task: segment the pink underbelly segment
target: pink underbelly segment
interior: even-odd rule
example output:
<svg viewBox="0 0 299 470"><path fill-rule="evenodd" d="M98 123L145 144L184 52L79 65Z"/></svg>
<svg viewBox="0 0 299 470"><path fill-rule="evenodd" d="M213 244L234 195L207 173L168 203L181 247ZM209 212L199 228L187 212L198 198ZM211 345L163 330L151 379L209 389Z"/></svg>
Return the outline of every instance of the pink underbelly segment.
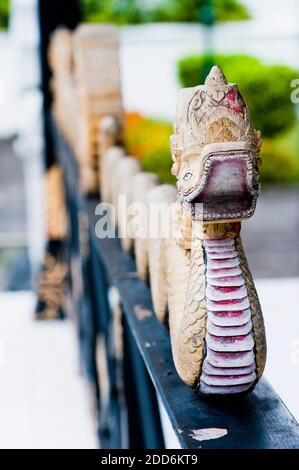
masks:
<svg viewBox="0 0 299 470"><path fill-rule="evenodd" d="M218 240L205 240L204 244L207 260L206 285L207 314L206 353L199 381L199 391L204 394L211 395L219 394L224 395L245 392L250 389L256 380L255 348L251 317L250 304L247 291L242 273L234 239L229 238Z"/></svg>

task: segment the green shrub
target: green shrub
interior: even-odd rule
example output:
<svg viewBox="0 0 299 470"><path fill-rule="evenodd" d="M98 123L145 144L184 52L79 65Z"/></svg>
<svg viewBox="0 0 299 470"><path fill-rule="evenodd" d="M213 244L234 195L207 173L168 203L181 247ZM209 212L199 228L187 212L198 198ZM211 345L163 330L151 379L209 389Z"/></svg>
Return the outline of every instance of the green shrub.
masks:
<svg viewBox="0 0 299 470"><path fill-rule="evenodd" d="M163 183L168 183L175 184L176 180L171 174L172 160L170 150L169 138L173 131L172 124L161 121L147 118L137 113L127 113L125 121L125 144L128 154L135 156L140 160L145 171L155 172ZM278 184L285 185L299 183L299 121L295 126L275 139L265 139L263 143L261 155L262 164L260 170L262 184Z"/></svg>
<svg viewBox="0 0 299 470"><path fill-rule="evenodd" d="M165 149L163 152L162 148L160 151L155 151L145 157L142 161L142 165L144 170L146 171L155 173L160 179L161 183L168 184L176 184L176 179L171 173L172 164L173 164L171 157L170 150Z"/></svg>
<svg viewBox="0 0 299 470"><path fill-rule="evenodd" d="M245 5L244 5L238 1L232 0L213 0L215 11L216 21L222 22L226 21L243 20L250 19L250 15L248 10Z"/></svg>
<svg viewBox="0 0 299 470"><path fill-rule="evenodd" d="M0 5L0 30L3 29L7 29L9 21L10 4L10 0L1 0Z"/></svg>
<svg viewBox="0 0 299 470"><path fill-rule="evenodd" d="M215 22L219 22L237 20L244 20L250 18L249 12L246 7L236 0L211 0L211 9L207 8L205 0L164 0L155 8L153 10L151 14L153 21L187 22L198 22L207 24Z"/></svg>
<svg viewBox="0 0 299 470"><path fill-rule="evenodd" d="M264 137L271 137L276 135L290 127L296 121L295 108L290 99L290 87L291 81L299 76L299 72L287 66L273 65L265 65L259 60L253 57L242 55L228 55L230 56L216 54L213 58L207 55L194 55L186 57L179 61L178 66L178 70L179 78L183 86L187 87L196 85L204 82L207 70L207 64L217 64L222 68L227 77L230 82L236 82L249 108L255 127L261 130Z"/></svg>
<svg viewBox="0 0 299 470"><path fill-rule="evenodd" d="M83 17L85 22L98 23L112 22L120 25L129 24L137 24L145 22L144 11L140 8L138 0L82 0Z"/></svg>
<svg viewBox="0 0 299 470"><path fill-rule="evenodd" d="M173 132L173 127L170 123L166 123L162 121L147 118L137 113L132 112L126 114L125 123L125 144L128 154L135 156L142 162L142 167L147 171L157 174L163 183L175 183L175 179L171 173L172 161L169 142L170 136Z"/></svg>
<svg viewBox="0 0 299 470"><path fill-rule="evenodd" d="M260 172L261 182L264 184L276 184L287 185L299 182L299 163L298 159L294 158L290 152L281 148L273 141L266 140L263 144L261 155L262 164L260 168Z"/></svg>
<svg viewBox="0 0 299 470"><path fill-rule="evenodd" d="M84 22L113 22L120 25L129 24L135 24L158 21L173 22L199 22L204 23L218 21L241 20L249 18L248 10L237 0L211 0L213 9L211 11L204 8L205 3L204 0L160 0L157 6L150 7L150 3L146 4L143 0L82 0Z"/></svg>

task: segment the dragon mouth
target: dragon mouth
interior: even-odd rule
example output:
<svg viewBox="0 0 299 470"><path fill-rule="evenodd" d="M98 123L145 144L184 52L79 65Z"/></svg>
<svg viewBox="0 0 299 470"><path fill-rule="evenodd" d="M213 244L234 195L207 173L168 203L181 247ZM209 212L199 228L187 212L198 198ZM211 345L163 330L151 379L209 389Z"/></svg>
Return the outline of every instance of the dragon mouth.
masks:
<svg viewBox="0 0 299 470"><path fill-rule="evenodd" d="M209 222L218 221L230 221L244 219L250 217L254 212L259 191L259 183L257 174L253 166L253 158L246 152L230 152L228 156L226 153L213 154L208 156L205 161L203 175L198 186L187 193L181 196L182 203L191 215L193 219Z"/></svg>

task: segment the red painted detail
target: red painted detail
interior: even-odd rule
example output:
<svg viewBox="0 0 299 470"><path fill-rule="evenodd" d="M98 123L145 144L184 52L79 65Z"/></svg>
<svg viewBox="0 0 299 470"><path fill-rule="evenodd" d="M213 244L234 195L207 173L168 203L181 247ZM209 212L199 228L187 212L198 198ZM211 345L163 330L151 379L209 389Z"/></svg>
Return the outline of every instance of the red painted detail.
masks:
<svg viewBox="0 0 299 470"><path fill-rule="evenodd" d="M184 192L184 196L187 196L191 193L197 188L195 187L193 187L188 190Z"/></svg>
<svg viewBox="0 0 299 470"><path fill-rule="evenodd" d="M208 251L208 256L213 255L225 254L229 253L233 253L235 252L234 247L225 247L225 249L221 249L221 247L213 247L213 251Z"/></svg>
<svg viewBox="0 0 299 470"><path fill-rule="evenodd" d="M226 258L213 260L213 263L218 264L224 263L228 261L231 261L237 258L237 255L232 258Z"/></svg>
<svg viewBox="0 0 299 470"><path fill-rule="evenodd" d="M249 323L249 321L245 321L243 324L237 325L218 325L214 324L211 320L211 322L214 326L220 330L224 329L223 330L225 331L227 329L233 330L235 329L239 329L243 327ZM217 335L218 337L220 336L218 335Z"/></svg>
<svg viewBox="0 0 299 470"><path fill-rule="evenodd" d="M248 351L238 352L222 352L216 351L211 348L209 348L213 353L215 356L224 359L238 359L248 355Z"/></svg>
<svg viewBox="0 0 299 470"><path fill-rule="evenodd" d="M226 96L229 101L235 101L236 98L236 94L234 89L230 89L227 94Z"/></svg>
<svg viewBox="0 0 299 470"><path fill-rule="evenodd" d="M236 277L240 278L241 277L240 273L239 275L217 278L214 281L213 279L209 280L209 281L214 288L218 287L222 287L220 286L214 286L213 284L213 280L214 282L216 281L221 282L225 282L229 283L230 281L233 282Z"/></svg>
<svg viewBox="0 0 299 470"><path fill-rule="evenodd" d="M213 274L222 273L223 275L224 278L225 276L225 272L230 270L235 269L238 267L236 266L236 267L231 268L233 267L224 268L226 267L218 268L210 268L210 270L212 274L215 273Z"/></svg>
<svg viewBox="0 0 299 470"><path fill-rule="evenodd" d="M226 286L213 286L213 289L219 292L226 293L230 293L238 291L242 287L238 286L230 286L232 287Z"/></svg>
<svg viewBox="0 0 299 470"><path fill-rule="evenodd" d="M228 380L239 379L243 379L247 377L251 379L252 373L248 374L238 375L230 375L226 376L222 375L216 375L210 374L205 372L205 373L207 376L221 380Z"/></svg>
<svg viewBox="0 0 299 470"><path fill-rule="evenodd" d="M254 366L253 369L251 365L247 366L235 366L231 365L223 366L215 366L211 364L211 363L207 361L207 362L211 368L212 367L215 372L222 370L224 371L227 369L237 369L240 371L239 375L246 375L250 373L252 373L253 370L254 372ZM252 370L248 371L249 367ZM243 373L243 369L244 371L246 373ZM219 374L214 374L216 375L218 375ZM206 372L205 372L206 374L208 373ZM213 374L209 374L212 375L214 375Z"/></svg>
<svg viewBox="0 0 299 470"><path fill-rule="evenodd" d="M213 312L213 316L214 315L221 318L229 317L238 318L244 315L244 312L249 309L244 309L246 310L236 311L229 311L217 312Z"/></svg>
<svg viewBox="0 0 299 470"><path fill-rule="evenodd" d="M219 337L209 333L209 336L215 340L216 342L223 343L233 343L237 341L241 342L246 340L249 336L251 339L251 335L250 333L246 335L236 336L229 336L225 337L221 336Z"/></svg>
<svg viewBox="0 0 299 470"><path fill-rule="evenodd" d="M242 303L247 297L247 296L241 299L229 300L211 301L215 305L228 306L233 305L237 305Z"/></svg>

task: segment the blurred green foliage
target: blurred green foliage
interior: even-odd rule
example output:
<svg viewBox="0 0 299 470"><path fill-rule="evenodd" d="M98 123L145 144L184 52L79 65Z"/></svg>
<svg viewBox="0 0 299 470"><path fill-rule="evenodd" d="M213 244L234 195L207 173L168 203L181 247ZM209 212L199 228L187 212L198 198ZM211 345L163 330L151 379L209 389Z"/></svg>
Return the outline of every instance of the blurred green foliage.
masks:
<svg viewBox="0 0 299 470"><path fill-rule="evenodd" d="M256 58L244 55L221 55L217 54L213 57L206 55L194 55L186 57L179 61L178 66L179 79L183 86L188 87L197 85L205 81L206 63L215 63L221 67L230 82L236 82L240 90L250 111L254 124L257 129L261 130L264 137L272 137L287 129L293 125L296 119L295 108L290 99L290 87L291 81L299 76L299 72L287 66L275 65L266 65Z"/></svg>
<svg viewBox="0 0 299 470"><path fill-rule="evenodd" d="M286 131L274 138L270 139L264 139L261 153L262 165L260 170L261 174L261 179L263 183L275 183L287 185L299 182L299 121L296 121L295 125Z"/></svg>
<svg viewBox="0 0 299 470"><path fill-rule="evenodd" d="M127 113L125 123L125 144L128 154L134 155L140 160L145 171L153 172L157 174L163 183L175 184L176 180L171 174L172 160L170 150L169 138L173 131L172 125L166 122L145 117L137 113ZM299 180L299 122L297 121L294 126L287 131L274 138L267 138L263 140L261 155L262 164L260 168L261 184L270 184L289 185L298 184Z"/></svg>
<svg viewBox="0 0 299 470"><path fill-rule="evenodd" d="M299 182L299 160L295 158L285 149L280 148L272 141L264 141L261 154L262 164L260 170L260 175L262 183L266 184L270 184L291 185Z"/></svg>
<svg viewBox="0 0 299 470"><path fill-rule="evenodd" d="M162 183L176 184L176 179L171 174L172 160L170 150L169 139L173 131L172 124L165 122L147 118L137 113L127 113L125 123L125 144L128 154L133 155L140 160L144 170L152 172L158 175ZM299 122L297 121L293 127L275 138L267 138L263 140L261 155L262 164L260 168L260 175L262 184L266 184L291 185L299 183Z"/></svg>
<svg viewBox="0 0 299 470"><path fill-rule="evenodd" d="M160 0L153 3L142 0L82 0L84 21L89 22L113 22L121 25L128 24L137 24L149 22L198 22L203 23L228 21L233 20L244 20L250 17L248 10L242 3L236 0Z"/></svg>
<svg viewBox="0 0 299 470"><path fill-rule="evenodd" d="M245 20L250 18L249 12L243 4L236 0L164 0L155 7L152 12L153 21L184 22L198 22L207 24L215 22L219 22L239 20Z"/></svg>
<svg viewBox="0 0 299 470"><path fill-rule="evenodd" d="M0 0L0 30L3 29L7 29L9 21L10 5L10 0Z"/></svg>
<svg viewBox="0 0 299 470"><path fill-rule="evenodd" d="M161 121L147 118L137 113L127 113L125 120L125 144L128 154L132 155L140 159L142 166L145 171L153 172L159 176L161 182L174 184L176 180L171 174L172 160L170 150L170 136L173 132L172 124Z"/></svg>
<svg viewBox="0 0 299 470"><path fill-rule="evenodd" d="M111 22L122 25L127 24L137 24L142 23L145 21L144 17L145 13L144 9L140 8L138 0L82 0L83 17L84 21L93 23L100 22Z"/></svg>

